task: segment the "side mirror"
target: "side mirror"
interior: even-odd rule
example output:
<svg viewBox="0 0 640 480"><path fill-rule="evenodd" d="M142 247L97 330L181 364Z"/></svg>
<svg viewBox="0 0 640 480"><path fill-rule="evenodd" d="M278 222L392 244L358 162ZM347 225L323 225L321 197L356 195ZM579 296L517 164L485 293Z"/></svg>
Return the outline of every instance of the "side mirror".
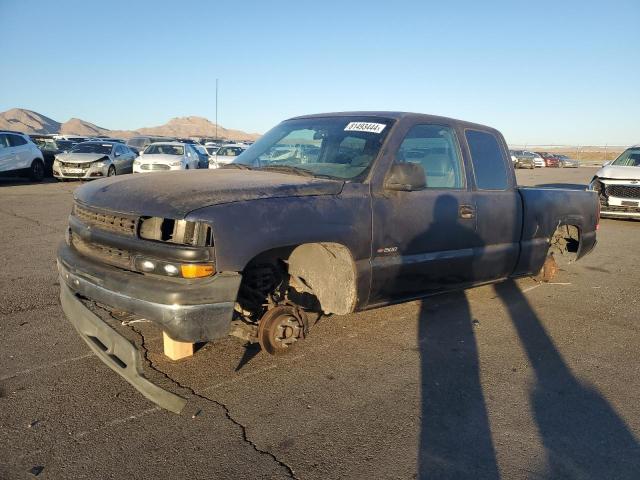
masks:
<svg viewBox="0 0 640 480"><path fill-rule="evenodd" d="M408 162L394 164L386 178L384 188L388 190L399 191L410 191L421 190L426 187L426 175L422 165Z"/></svg>

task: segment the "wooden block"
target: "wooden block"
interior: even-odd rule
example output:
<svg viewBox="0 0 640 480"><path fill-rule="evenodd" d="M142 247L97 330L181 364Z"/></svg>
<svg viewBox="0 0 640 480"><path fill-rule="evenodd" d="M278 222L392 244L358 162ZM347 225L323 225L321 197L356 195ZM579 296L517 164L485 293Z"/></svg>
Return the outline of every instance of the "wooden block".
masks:
<svg viewBox="0 0 640 480"><path fill-rule="evenodd" d="M194 345L193 343L177 341L173 339L165 332L163 334L164 354L169 358L173 360L178 360L187 357L192 356L194 352Z"/></svg>

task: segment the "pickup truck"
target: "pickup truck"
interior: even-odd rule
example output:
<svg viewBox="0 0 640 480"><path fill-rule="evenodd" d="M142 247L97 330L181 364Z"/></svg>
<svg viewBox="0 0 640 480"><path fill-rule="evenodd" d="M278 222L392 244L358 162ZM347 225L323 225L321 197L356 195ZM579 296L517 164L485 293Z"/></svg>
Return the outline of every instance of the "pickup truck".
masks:
<svg viewBox="0 0 640 480"><path fill-rule="evenodd" d="M171 411L181 411L181 400L144 377L140 352L89 308L92 303L148 319L172 339L182 342L211 342L231 334L260 345L267 353L285 353L307 336L311 326L322 315L341 315L502 280L539 274L548 278L555 270L555 259L580 258L594 249L599 218L597 192L518 187L505 140L497 130L477 124L437 116L397 112L351 112L296 117L280 123L229 164L214 170L159 173L151 176L130 176L102 179L76 189L66 240L59 248L57 263L61 279L61 302L66 315L95 354L149 398Z"/></svg>

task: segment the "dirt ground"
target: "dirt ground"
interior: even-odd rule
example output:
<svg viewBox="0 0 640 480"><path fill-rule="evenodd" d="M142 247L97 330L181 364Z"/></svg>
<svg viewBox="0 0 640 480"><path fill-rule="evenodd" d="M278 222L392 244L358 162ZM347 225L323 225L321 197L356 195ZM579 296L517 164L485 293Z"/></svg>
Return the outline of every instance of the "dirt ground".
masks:
<svg viewBox="0 0 640 480"><path fill-rule="evenodd" d="M639 308L640 222L602 220L595 252L563 270L552 284L540 284L528 278L352 315L324 319L298 349L287 357L271 357L232 338L204 346L190 359L171 363L161 353L162 334L149 324L139 323L129 333L146 353L149 375L191 400L184 414L176 415L155 407L95 357L66 320L59 305L55 253L64 232L75 184L0 182L0 479L32 478L67 479L173 478L428 479L640 479L640 345ZM520 184L583 188L596 169L557 169L518 170Z"/></svg>

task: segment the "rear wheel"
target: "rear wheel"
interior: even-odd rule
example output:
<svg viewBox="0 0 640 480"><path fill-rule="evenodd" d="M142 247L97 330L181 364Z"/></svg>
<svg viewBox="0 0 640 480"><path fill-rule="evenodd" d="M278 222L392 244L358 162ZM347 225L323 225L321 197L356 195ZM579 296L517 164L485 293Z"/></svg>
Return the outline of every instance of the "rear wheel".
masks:
<svg viewBox="0 0 640 480"><path fill-rule="evenodd" d="M115 176L117 173L115 167L116 166L111 165L108 170L107 175L108 177Z"/></svg>
<svg viewBox="0 0 640 480"><path fill-rule="evenodd" d="M38 159L36 159L32 162L29 173L29 177L32 181L39 182L43 180L44 176L44 164Z"/></svg>

